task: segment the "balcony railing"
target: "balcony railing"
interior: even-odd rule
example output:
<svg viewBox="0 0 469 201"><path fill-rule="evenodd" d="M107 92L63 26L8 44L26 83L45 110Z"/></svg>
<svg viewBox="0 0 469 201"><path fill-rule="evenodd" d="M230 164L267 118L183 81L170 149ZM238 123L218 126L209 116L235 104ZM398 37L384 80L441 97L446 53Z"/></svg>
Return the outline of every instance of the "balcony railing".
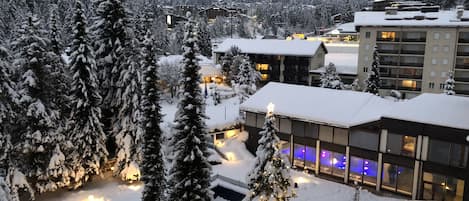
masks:
<svg viewBox="0 0 469 201"><path fill-rule="evenodd" d="M377 38L376 41L393 42L399 42L399 38Z"/></svg>
<svg viewBox="0 0 469 201"><path fill-rule="evenodd" d="M424 55L425 53L425 51L423 50L401 50L401 54L407 54L420 55Z"/></svg>
<svg viewBox="0 0 469 201"><path fill-rule="evenodd" d="M460 43L469 43L469 38L459 38L458 41Z"/></svg>
<svg viewBox="0 0 469 201"><path fill-rule="evenodd" d="M454 80L458 82L469 82L469 77L454 77Z"/></svg>
<svg viewBox="0 0 469 201"><path fill-rule="evenodd" d="M383 49L378 49L379 54L380 53L389 54L398 54L399 52L399 50L391 50L387 49L389 50Z"/></svg>
<svg viewBox="0 0 469 201"><path fill-rule="evenodd" d="M405 62L401 62L400 65L400 66L404 66L417 67L423 67L423 63L414 63L408 62L410 63Z"/></svg>
<svg viewBox="0 0 469 201"><path fill-rule="evenodd" d="M393 78L401 78L418 79L422 79L422 75L413 75L403 74L387 73L380 73L381 78L382 77Z"/></svg>
<svg viewBox="0 0 469 201"><path fill-rule="evenodd" d="M462 52L458 51L457 54L457 56L469 56L469 52Z"/></svg>
<svg viewBox="0 0 469 201"><path fill-rule="evenodd" d="M380 61L380 65L393 66L398 66L398 62L386 61Z"/></svg>
<svg viewBox="0 0 469 201"><path fill-rule="evenodd" d="M398 86L398 88L396 89L400 90L415 91L421 91L421 88L419 87L414 87L416 88L412 87L408 87Z"/></svg>
<svg viewBox="0 0 469 201"><path fill-rule="evenodd" d="M456 94L467 95L469 95L469 90L456 90L458 89L454 90Z"/></svg>
<svg viewBox="0 0 469 201"><path fill-rule="evenodd" d="M456 66L456 69L469 69L469 64L456 64L455 68Z"/></svg>
<svg viewBox="0 0 469 201"><path fill-rule="evenodd" d="M402 41L405 42L426 42L426 37L423 37L419 38L402 38Z"/></svg>
<svg viewBox="0 0 469 201"><path fill-rule="evenodd" d="M384 89L397 89L396 85L383 85L379 88Z"/></svg>

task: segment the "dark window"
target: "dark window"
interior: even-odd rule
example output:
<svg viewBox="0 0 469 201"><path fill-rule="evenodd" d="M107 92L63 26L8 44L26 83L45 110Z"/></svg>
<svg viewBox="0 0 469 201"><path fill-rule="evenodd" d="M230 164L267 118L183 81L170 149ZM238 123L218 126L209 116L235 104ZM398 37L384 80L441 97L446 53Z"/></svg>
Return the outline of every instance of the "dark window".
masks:
<svg viewBox="0 0 469 201"><path fill-rule="evenodd" d="M371 33L369 32L365 32L365 38L368 38L366 39L370 38Z"/></svg>
<svg viewBox="0 0 469 201"><path fill-rule="evenodd" d="M245 125L255 127L256 125L256 115L255 113L247 112L246 111L246 116Z"/></svg>
<svg viewBox="0 0 469 201"><path fill-rule="evenodd" d="M384 163L383 165L382 184L382 188L385 189L409 195L411 195L412 191L413 177L413 169L411 168L403 167L388 163Z"/></svg>
<svg viewBox="0 0 469 201"><path fill-rule="evenodd" d="M444 89L445 84L444 83L440 83L440 89Z"/></svg>
<svg viewBox="0 0 469 201"><path fill-rule="evenodd" d="M297 121L293 120L292 123L292 131L293 135L301 137L304 137L305 135L305 123L300 121Z"/></svg>
<svg viewBox="0 0 469 201"><path fill-rule="evenodd" d="M333 140L333 127L326 126L322 126L321 124L319 131L320 131L319 134L319 139L322 141L328 142L332 142Z"/></svg>
<svg viewBox="0 0 469 201"><path fill-rule="evenodd" d="M257 122L256 127L259 128L263 128L265 121L265 115L263 114L257 114Z"/></svg>
<svg viewBox="0 0 469 201"><path fill-rule="evenodd" d="M363 72L368 72L368 67L363 67Z"/></svg>
<svg viewBox="0 0 469 201"><path fill-rule="evenodd" d="M317 139L319 136L319 125L311 123L306 123L305 137L308 137Z"/></svg>
<svg viewBox="0 0 469 201"><path fill-rule="evenodd" d="M282 118L280 120L280 129L279 127L280 132L287 134L291 134L291 121L290 119Z"/></svg>
<svg viewBox="0 0 469 201"><path fill-rule="evenodd" d="M468 154L468 147L464 145L456 144L451 143L437 140L430 140L429 150L428 155L428 160L434 162L446 165L450 165L456 167L466 167Z"/></svg>
<svg viewBox="0 0 469 201"><path fill-rule="evenodd" d="M350 146L371 150L377 150L378 148L379 140L379 136L378 131L373 132L372 130L367 130L363 129L357 130L359 129L355 130L352 130L350 134L350 143L349 141Z"/></svg>
<svg viewBox="0 0 469 201"><path fill-rule="evenodd" d="M435 84L434 82L429 82L429 88L434 88Z"/></svg>

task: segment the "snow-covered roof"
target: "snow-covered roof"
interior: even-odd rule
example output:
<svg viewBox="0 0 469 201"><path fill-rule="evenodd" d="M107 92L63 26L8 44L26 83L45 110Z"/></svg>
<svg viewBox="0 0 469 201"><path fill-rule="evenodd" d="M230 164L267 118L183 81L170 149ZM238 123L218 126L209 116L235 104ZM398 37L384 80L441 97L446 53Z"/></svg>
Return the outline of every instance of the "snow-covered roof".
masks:
<svg viewBox="0 0 469 201"><path fill-rule="evenodd" d="M336 69L339 74L350 75L357 75L358 51L358 45L352 44L325 44L329 51L329 53L325 55L325 59L324 66L327 66L331 62L335 64ZM309 71L312 73L323 73L326 68L322 67L317 69Z"/></svg>
<svg viewBox="0 0 469 201"><path fill-rule="evenodd" d="M355 24L352 22L348 23L346 23L338 25L336 28L329 32L325 34L327 35L332 35L344 33L357 33L356 29L355 28Z"/></svg>
<svg viewBox="0 0 469 201"><path fill-rule="evenodd" d="M301 56L312 57L316 52L319 48L323 48L327 53L327 49L321 41L294 40L288 40L266 39L226 39L215 48L213 52L220 53L224 53L229 51L232 46L236 46L240 49L242 53L251 54L276 55L297 56Z"/></svg>
<svg viewBox="0 0 469 201"><path fill-rule="evenodd" d="M356 27L365 26L417 26L421 27L436 26L448 27L465 26L469 26L469 12L465 10L460 20L457 18L457 14L456 10L444 10L446 11L433 12L429 12L423 13L420 11L397 11L397 14L388 14L384 11L380 12L356 12L354 22Z"/></svg>
<svg viewBox="0 0 469 201"><path fill-rule="evenodd" d="M392 110L387 112L382 116L384 117L420 123L429 124L447 127L469 130L469 97L451 96L443 94L432 94L424 93L414 98L395 105Z"/></svg>
<svg viewBox="0 0 469 201"><path fill-rule="evenodd" d="M450 96L442 94L422 94L413 99L397 102L379 97L368 93L304 86L270 82L240 106L240 110L253 112L266 113L266 107L271 101L275 106L275 114L295 118L306 121L346 128L355 126L379 120L384 117L419 123L469 130L469 97Z"/></svg>
<svg viewBox="0 0 469 201"><path fill-rule="evenodd" d="M395 102L381 98L372 94L352 91L338 90L315 87L286 84L273 82L270 82L262 88L240 106L240 110L255 112L266 112L266 107L271 101L275 106L275 114L278 115L291 117L307 121L347 128L369 122L380 120L382 114L388 110Z"/></svg>

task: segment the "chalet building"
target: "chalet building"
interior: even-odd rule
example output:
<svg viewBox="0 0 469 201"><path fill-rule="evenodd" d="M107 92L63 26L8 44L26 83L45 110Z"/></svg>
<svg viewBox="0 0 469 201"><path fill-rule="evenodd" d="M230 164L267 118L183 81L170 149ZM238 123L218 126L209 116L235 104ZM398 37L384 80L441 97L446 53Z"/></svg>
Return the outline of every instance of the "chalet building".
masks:
<svg viewBox="0 0 469 201"><path fill-rule="evenodd" d="M305 85L311 85L312 78L309 72L312 70L318 69L324 65L325 54L327 54L327 50L323 43L319 41L295 40L255 39L228 39L217 45L214 49L216 63L221 64L222 62L222 57L229 51L231 47L235 46L240 49L242 54L247 54L257 70L261 72L261 82L264 84L270 81L274 81L286 83Z"/></svg>
<svg viewBox="0 0 469 201"><path fill-rule="evenodd" d="M362 80L366 79L369 68L374 60L372 56L375 45L380 53L380 72L382 83L380 94L387 95L392 90L399 90L405 98L412 98L421 93L441 93L444 89L444 84L448 77L448 72L454 72L456 94L469 96L469 13L461 8L454 10L446 10L442 11L434 10L430 7L429 11L423 8L419 11L399 11L395 8L389 8L385 11L379 12L356 12L355 17L355 25L360 34L360 43L358 65L358 78Z"/></svg>
<svg viewBox="0 0 469 201"><path fill-rule="evenodd" d="M275 106L276 125L279 130L278 134L282 144L281 152L289 158L292 166L334 181L348 184L355 182L372 190L390 192L413 199L456 201L469 201L469 171L468 164L469 143L466 139L469 134L469 98L439 94L422 94L413 99L407 101L393 102L368 93L292 85L270 82L239 107L245 115L244 129L250 134L246 144L250 152L255 153L259 136L265 120L266 107L271 101Z"/></svg>
<svg viewBox="0 0 469 201"><path fill-rule="evenodd" d="M210 8L204 9L200 11L199 10L199 15L202 16L206 16L208 20L209 24L210 23L214 22L217 17L231 17L240 14L246 14L247 12L248 11L243 9L237 8L230 8L216 7L212 7Z"/></svg>
<svg viewBox="0 0 469 201"><path fill-rule="evenodd" d="M184 23L188 21L189 20L185 17L179 15L171 14L167 14L166 17L166 24L168 28L168 29L172 29L172 28L176 27L177 24Z"/></svg>

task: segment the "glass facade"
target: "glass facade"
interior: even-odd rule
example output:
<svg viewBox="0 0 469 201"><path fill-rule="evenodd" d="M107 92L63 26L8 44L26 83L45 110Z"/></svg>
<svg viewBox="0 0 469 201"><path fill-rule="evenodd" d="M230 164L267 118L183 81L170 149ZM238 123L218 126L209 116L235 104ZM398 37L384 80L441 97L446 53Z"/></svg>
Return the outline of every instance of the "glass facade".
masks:
<svg viewBox="0 0 469 201"><path fill-rule="evenodd" d="M413 175L413 169L392 164L388 163L384 163L383 165L382 184L381 188L409 195L411 195L412 191Z"/></svg>
<svg viewBox="0 0 469 201"><path fill-rule="evenodd" d="M356 181L361 184L365 184L374 186L376 185L377 177L378 165L376 161L361 158L353 156L351 156L350 161L350 180L352 181Z"/></svg>
<svg viewBox="0 0 469 201"><path fill-rule="evenodd" d="M435 140L430 140L428 159L430 161L446 165L463 168L466 167L469 149L466 145L457 144Z"/></svg>
<svg viewBox="0 0 469 201"><path fill-rule="evenodd" d="M429 200L448 201L463 201L464 187L464 181L462 180L451 177L447 177L442 175L432 173L424 172L423 178L424 186L423 199Z"/></svg>
<svg viewBox="0 0 469 201"><path fill-rule="evenodd" d="M297 167L313 170L315 169L316 155L316 149L313 147L303 145L299 144L294 144L294 150L293 154L294 164Z"/></svg>
<svg viewBox="0 0 469 201"><path fill-rule="evenodd" d="M290 142L288 141L280 140L280 146L281 154L285 155L286 157L290 159Z"/></svg>
<svg viewBox="0 0 469 201"><path fill-rule="evenodd" d="M388 136L386 147L387 152L389 153L411 157L415 157L416 138L411 136L407 136L389 133Z"/></svg>
<svg viewBox="0 0 469 201"><path fill-rule="evenodd" d="M320 172L326 174L327 174L339 177L344 177L346 165L346 158L345 154L330 151L323 149L322 148L320 155Z"/></svg>

